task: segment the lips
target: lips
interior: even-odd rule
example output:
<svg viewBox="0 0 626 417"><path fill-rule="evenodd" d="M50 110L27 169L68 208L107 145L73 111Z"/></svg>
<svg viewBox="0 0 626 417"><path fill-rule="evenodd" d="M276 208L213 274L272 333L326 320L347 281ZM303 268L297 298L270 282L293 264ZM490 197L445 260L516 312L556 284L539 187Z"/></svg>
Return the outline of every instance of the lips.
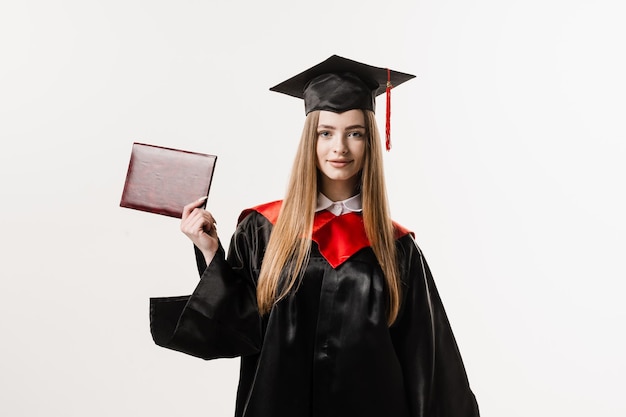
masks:
<svg viewBox="0 0 626 417"><path fill-rule="evenodd" d="M328 160L327 162L332 166L338 168L344 167L351 163L353 161L351 160Z"/></svg>

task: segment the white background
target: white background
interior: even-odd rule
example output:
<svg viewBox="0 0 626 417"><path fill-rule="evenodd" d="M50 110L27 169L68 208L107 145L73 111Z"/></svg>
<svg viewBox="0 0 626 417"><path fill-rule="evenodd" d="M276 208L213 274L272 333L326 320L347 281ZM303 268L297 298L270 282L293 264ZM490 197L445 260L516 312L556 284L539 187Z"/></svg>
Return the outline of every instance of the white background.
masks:
<svg viewBox="0 0 626 417"><path fill-rule="evenodd" d="M148 297L188 294L198 281L190 242L179 232L177 220L118 207L133 140L219 155L209 206L219 221L222 239L228 243L240 209L282 197L304 117L302 102L267 89L333 54L414 74L418 77L393 91L392 134L394 146L385 159L393 217L413 230L432 268L451 321L483 416L625 416L623 399L626 345L624 331L625 249L626 108L625 9L620 0L334 1L27 1L3 2L0 8L0 254L0 416L232 416L239 360L204 361L154 346L148 329ZM379 100L379 126L384 127L384 100Z"/></svg>

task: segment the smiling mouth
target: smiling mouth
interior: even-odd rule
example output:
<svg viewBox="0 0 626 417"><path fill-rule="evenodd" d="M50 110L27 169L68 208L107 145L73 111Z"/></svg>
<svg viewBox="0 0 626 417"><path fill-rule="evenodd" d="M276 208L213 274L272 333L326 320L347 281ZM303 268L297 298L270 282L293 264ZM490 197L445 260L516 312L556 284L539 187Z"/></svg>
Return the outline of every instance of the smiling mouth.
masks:
<svg viewBox="0 0 626 417"><path fill-rule="evenodd" d="M342 167L347 165L353 161L351 160L328 160L328 163L335 167Z"/></svg>

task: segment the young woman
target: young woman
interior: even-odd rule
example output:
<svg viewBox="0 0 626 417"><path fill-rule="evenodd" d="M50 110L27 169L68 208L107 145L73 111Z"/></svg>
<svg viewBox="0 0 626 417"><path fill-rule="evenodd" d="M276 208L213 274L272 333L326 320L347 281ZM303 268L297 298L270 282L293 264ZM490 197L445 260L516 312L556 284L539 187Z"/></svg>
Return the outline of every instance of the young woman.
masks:
<svg viewBox="0 0 626 417"><path fill-rule="evenodd" d="M478 416L478 406L469 386L462 361L428 266L411 233L390 219L384 182L380 139L374 116L375 96L386 89L388 81L396 85L413 76L370 66L335 56L272 89L303 98L307 115L285 199L243 211L226 256L218 238L215 221L199 200L185 207L180 228L194 243L201 280L190 297L155 298L151 300L151 328L156 344L206 359L241 356L241 370L235 416L242 417L354 416L365 417Z"/></svg>

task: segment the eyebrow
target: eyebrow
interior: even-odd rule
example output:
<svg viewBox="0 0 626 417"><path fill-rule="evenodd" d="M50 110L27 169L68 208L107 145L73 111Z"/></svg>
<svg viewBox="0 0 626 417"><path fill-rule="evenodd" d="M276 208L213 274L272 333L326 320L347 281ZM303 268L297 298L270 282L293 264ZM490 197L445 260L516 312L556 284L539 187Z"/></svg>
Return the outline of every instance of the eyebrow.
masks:
<svg viewBox="0 0 626 417"><path fill-rule="evenodd" d="M356 124L357 125L351 125L346 127L345 130L360 129L361 129L365 130L365 126ZM335 126L329 125L318 125L318 128L322 128L331 130L335 130L336 128Z"/></svg>

